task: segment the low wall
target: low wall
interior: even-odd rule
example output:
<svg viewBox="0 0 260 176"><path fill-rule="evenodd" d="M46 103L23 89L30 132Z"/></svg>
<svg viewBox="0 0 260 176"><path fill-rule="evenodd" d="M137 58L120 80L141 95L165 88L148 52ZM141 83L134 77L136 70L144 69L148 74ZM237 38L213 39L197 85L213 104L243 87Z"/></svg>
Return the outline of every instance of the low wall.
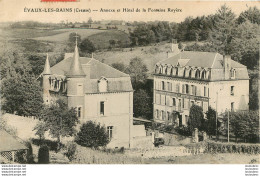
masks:
<svg viewBox="0 0 260 176"><path fill-rule="evenodd" d="M132 140L131 148L140 148L144 149L153 148L154 146L153 141L152 143L153 139L152 140L153 136L137 136L139 137L134 137Z"/></svg>
<svg viewBox="0 0 260 176"><path fill-rule="evenodd" d="M187 137L179 135L174 134L164 133L164 137L165 145L173 146L182 145L186 145L192 143L192 139L191 137Z"/></svg>

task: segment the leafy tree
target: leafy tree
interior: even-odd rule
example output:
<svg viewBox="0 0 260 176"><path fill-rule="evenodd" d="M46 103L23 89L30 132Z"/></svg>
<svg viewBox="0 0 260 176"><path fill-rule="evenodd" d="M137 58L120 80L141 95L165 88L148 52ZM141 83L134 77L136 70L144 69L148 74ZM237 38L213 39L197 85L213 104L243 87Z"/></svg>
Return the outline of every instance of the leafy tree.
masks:
<svg viewBox="0 0 260 176"><path fill-rule="evenodd" d="M100 125L99 123L97 124L91 121L89 121L85 123L80 127L80 131L77 134L76 138L75 139L76 143L77 143L82 146L88 147L92 147L96 148L100 146L106 146L109 142L109 140L105 127Z"/></svg>
<svg viewBox="0 0 260 176"><path fill-rule="evenodd" d="M248 20L252 23L258 24L259 26L260 22L260 11L256 6L254 7L248 7L250 8L240 14L237 20L239 24L243 23Z"/></svg>
<svg viewBox="0 0 260 176"><path fill-rule="evenodd" d="M136 57L136 58L131 59L129 65L126 70L126 74L127 72L131 77L132 84L134 89L138 88L139 85L145 83L146 80L148 76L147 74L148 70L146 65L145 65L141 59Z"/></svg>
<svg viewBox="0 0 260 176"><path fill-rule="evenodd" d="M109 40L109 45L110 43L111 48L115 47L116 41L114 40Z"/></svg>
<svg viewBox="0 0 260 176"><path fill-rule="evenodd" d="M236 140L239 138L244 139L244 142L257 142L259 139L259 112L257 111L250 111L246 112L234 112L230 113L230 132L234 134L236 138ZM227 118L227 115L225 115L225 118Z"/></svg>
<svg viewBox="0 0 260 176"><path fill-rule="evenodd" d="M258 24L253 24L249 21L245 21L239 25L234 30L233 34L233 38L231 42L231 55L233 59L240 62L245 65L249 68L252 69L258 65L259 63L259 49L258 44L259 42L257 38L260 32L260 28Z"/></svg>
<svg viewBox="0 0 260 176"><path fill-rule="evenodd" d="M190 109L190 113L189 117L190 116L188 124L189 128L193 131L196 127L199 130L203 130L203 126L204 116L202 107L196 105L192 105Z"/></svg>
<svg viewBox="0 0 260 176"><path fill-rule="evenodd" d="M210 107L209 107L207 112L206 114L206 118L208 119L204 119L203 124L203 128L207 133L210 137L211 137L211 136L216 134L216 111Z"/></svg>
<svg viewBox="0 0 260 176"><path fill-rule="evenodd" d="M126 67L123 63L117 62L118 63L113 63L111 66L116 69L122 72L125 72L126 71Z"/></svg>
<svg viewBox="0 0 260 176"><path fill-rule="evenodd" d="M230 52L230 43L232 39L232 32L235 26L235 15L230 8L225 5L224 5L220 7L214 17L214 25L211 33L212 41L211 41L217 49L221 54L229 54Z"/></svg>
<svg viewBox="0 0 260 176"><path fill-rule="evenodd" d="M43 72L46 58L46 55L45 57L34 55L30 55L28 58L29 61L32 68L32 72L33 74L38 76Z"/></svg>
<svg viewBox="0 0 260 176"><path fill-rule="evenodd" d="M146 91L142 89L140 89L135 92L134 93L133 101L134 107L133 106L134 116L137 117L143 117L148 119L152 119L153 115L152 113L153 111L152 102L152 98L148 95Z"/></svg>
<svg viewBox="0 0 260 176"><path fill-rule="evenodd" d="M19 115L28 116L39 116L41 110L43 105L42 92L42 90L40 86L38 81L36 80L34 76L27 72L23 75L17 74L7 79L3 80L2 86L1 88L2 92L1 97L2 95L3 102L2 106L3 110L9 113L15 113Z"/></svg>
<svg viewBox="0 0 260 176"><path fill-rule="evenodd" d="M89 39L86 38L84 39L83 40L80 44L79 47L82 52L91 53L93 53L96 49L94 45Z"/></svg>
<svg viewBox="0 0 260 176"><path fill-rule="evenodd" d="M49 106L45 107L43 111L42 112L40 119L44 123L46 128L45 129L46 131L49 130L49 132L53 138L57 138L58 145L59 143L60 145L61 137L67 137L72 136L76 132L75 128L78 121L77 115L74 108L69 109L67 105L62 99L57 99L56 104L52 104ZM41 132L42 128L37 128L37 133L41 134Z"/></svg>

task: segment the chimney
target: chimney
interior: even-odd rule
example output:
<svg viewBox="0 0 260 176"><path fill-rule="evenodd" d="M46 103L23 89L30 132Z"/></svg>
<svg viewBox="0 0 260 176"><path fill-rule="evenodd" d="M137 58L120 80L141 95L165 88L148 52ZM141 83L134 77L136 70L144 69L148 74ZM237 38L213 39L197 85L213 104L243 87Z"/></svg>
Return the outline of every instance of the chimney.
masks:
<svg viewBox="0 0 260 176"><path fill-rule="evenodd" d="M224 70L224 76L225 80L230 79L230 75L231 65L231 56L229 55L225 55L223 56Z"/></svg>
<svg viewBox="0 0 260 176"><path fill-rule="evenodd" d="M91 67L90 69L90 64L82 64L82 68L84 73L85 73L87 81L88 80L90 80L90 71Z"/></svg>

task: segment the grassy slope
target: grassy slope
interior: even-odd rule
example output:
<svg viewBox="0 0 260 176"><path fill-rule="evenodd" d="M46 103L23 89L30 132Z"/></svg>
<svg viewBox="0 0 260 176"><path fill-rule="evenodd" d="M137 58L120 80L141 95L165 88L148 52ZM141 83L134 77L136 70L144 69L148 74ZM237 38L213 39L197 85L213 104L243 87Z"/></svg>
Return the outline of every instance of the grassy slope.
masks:
<svg viewBox="0 0 260 176"><path fill-rule="evenodd" d="M121 31L115 30L107 30L101 33L94 34L88 37L89 40L94 44L96 48L101 49L110 47L109 40L112 40L121 41L122 45L128 45L130 44L129 35L126 33Z"/></svg>
<svg viewBox="0 0 260 176"><path fill-rule="evenodd" d="M128 65L131 59L137 57L141 58L146 65L147 65L149 72L152 72L154 68L154 65L159 61L163 60L167 58L167 52L169 52L171 47L171 43L161 43L155 45L143 47L136 47L131 50L130 48L125 48L121 50L117 51L107 51L99 52L94 54L94 58L98 59L99 60L103 60L104 62L105 63L110 65L114 63L119 62L123 63L126 65Z"/></svg>

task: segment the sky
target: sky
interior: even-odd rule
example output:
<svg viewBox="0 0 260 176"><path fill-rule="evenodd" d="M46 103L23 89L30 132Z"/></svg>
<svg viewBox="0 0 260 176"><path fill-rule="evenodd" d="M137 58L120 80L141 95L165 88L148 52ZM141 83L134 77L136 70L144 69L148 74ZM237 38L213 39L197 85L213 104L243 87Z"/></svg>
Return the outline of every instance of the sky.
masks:
<svg viewBox="0 0 260 176"><path fill-rule="evenodd" d="M87 21L91 17L94 21L99 20L113 20L136 21L153 21L158 20L162 21L179 22L183 21L186 17L191 16L195 17L205 15L214 14L221 5L225 4L230 7L237 16L243 11L252 6L256 6L260 9L260 2L254 1L188 1L158 0L117 0L78 0L78 2L39 2L42 0L0 0L0 22L17 21L28 21L28 20L44 22L59 22L63 20L71 22L80 22ZM71 8L73 12L27 12L31 8L46 8L44 9L53 8L53 9L60 8ZM87 12L78 12L74 13L74 9L88 10L91 9L91 13ZM115 12L99 12L101 8L104 9L114 9ZM123 8L134 9L135 12L122 12ZM165 10L165 12L147 12L149 8L155 10ZM176 12L167 12L169 7L172 11L177 10ZM136 12L137 7L141 12ZM144 8L146 12L142 12ZM119 9L120 9L120 12L116 12Z"/></svg>

